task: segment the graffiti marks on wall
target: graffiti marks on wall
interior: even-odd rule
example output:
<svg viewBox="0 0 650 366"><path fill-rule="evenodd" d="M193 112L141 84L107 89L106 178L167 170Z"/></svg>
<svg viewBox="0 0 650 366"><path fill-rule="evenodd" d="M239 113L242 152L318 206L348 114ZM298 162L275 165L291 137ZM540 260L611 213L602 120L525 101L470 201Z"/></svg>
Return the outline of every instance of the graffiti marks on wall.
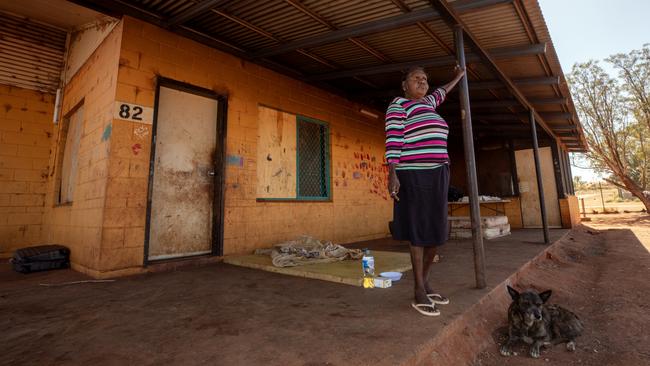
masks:
<svg viewBox="0 0 650 366"><path fill-rule="evenodd" d="M110 137L112 132L112 124L108 124L105 128L101 139L102 142L106 141L111 138Z"/></svg>
<svg viewBox="0 0 650 366"><path fill-rule="evenodd" d="M148 125L138 124L138 125L134 127L133 133L136 138L144 140L149 134L150 128Z"/></svg>
<svg viewBox="0 0 650 366"><path fill-rule="evenodd" d="M352 158L346 162L339 162L335 170L334 183L335 187L347 187L349 183L367 190L372 195L388 200L387 187L388 168L385 164L385 160L382 153L381 157L373 153L371 148L365 147L359 144L355 151L350 152Z"/></svg>

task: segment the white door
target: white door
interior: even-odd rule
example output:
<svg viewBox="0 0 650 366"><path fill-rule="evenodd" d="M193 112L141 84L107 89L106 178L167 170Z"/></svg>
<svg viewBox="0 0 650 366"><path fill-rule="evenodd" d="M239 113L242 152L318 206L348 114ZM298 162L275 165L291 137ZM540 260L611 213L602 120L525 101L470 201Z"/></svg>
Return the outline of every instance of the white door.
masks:
<svg viewBox="0 0 650 366"><path fill-rule="evenodd" d="M150 229L148 245L148 260L156 260L212 253L213 222L215 160L217 144L217 122L218 100L161 86L158 101L158 113L155 131L155 148L151 203Z"/></svg>
<svg viewBox="0 0 650 366"><path fill-rule="evenodd" d="M523 225L526 228L533 228L542 227L541 213L534 159L533 153L532 149L515 151L515 156L519 186L522 213ZM561 221L559 204L551 151L551 147L541 147L539 150L542 179L548 223L549 227L561 227Z"/></svg>

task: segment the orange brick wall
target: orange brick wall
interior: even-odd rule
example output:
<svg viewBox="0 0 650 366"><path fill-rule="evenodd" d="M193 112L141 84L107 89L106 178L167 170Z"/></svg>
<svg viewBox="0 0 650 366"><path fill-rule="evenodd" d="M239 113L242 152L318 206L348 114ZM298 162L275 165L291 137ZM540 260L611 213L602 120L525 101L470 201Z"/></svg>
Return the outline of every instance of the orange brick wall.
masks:
<svg viewBox="0 0 650 366"><path fill-rule="evenodd" d="M40 244L42 228L42 216L44 211L45 189L48 172L48 158L50 154L50 145L53 126L52 119L54 100L52 95L10 86L0 85L0 257L9 257L15 249Z"/></svg>
<svg viewBox="0 0 650 366"><path fill-rule="evenodd" d="M101 241L104 233L103 222L109 164L108 160L110 152L111 127L115 95L122 28L119 24L93 53L65 88L61 115L65 116L83 100L84 104L83 124L78 156L78 168L72 205L55 206L55 172L60 169L60 162L56 161L57 149L63 136L60 134L61 122L55 129L52 141L52 153L50 157L51 175L47 185L46 210L44 217L44 241L66 245L71 249L71 257L73 268L93 275L97 274L101 257Z"/></svg>
<svg viewBox="0 0 650 366"><path fill-rule="evenodd" d="M149 24L125 17L116 100L154 107L155 79L157 75L213 90L228 97L227 155L243 158L243 164L226 166L224 249L226 254L244 253L304 234L341 243L386 236L388 232L387 222L392 218L392 204L385 196L385 172L382 167L383 147L383 120L366 118L358 112L360 106L318 89L178 36ZM258 108L259 104L325 121L330 125L332 202L256 202L256 163ZM147 125L119 120L114 121L106 204L102 258L116 258L103 264L105 270L141 266L142 262L151 135L142 138L142 133L134 134L135 129ZM130 147L139 142L143 149L136 155Z"/></svg>

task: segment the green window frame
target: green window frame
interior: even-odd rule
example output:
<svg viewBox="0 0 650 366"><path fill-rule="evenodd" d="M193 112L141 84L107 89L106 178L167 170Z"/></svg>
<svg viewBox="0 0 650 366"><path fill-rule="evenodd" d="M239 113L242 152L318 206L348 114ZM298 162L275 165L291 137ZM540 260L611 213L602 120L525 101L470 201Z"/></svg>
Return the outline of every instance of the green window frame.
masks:
<svg viewBox="0 0 650 366"><path fill-rule="evenodd" d="M296 117L296 156L296 200L329 200L331 196L330 177L330 157L329 128L328 123L304 116L298 115Z"/></svg>

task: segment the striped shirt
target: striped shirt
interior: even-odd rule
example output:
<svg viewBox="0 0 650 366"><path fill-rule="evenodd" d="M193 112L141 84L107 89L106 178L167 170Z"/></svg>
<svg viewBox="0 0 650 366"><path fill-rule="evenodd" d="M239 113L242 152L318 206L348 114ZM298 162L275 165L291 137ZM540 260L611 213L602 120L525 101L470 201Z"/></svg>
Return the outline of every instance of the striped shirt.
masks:
<svg viewBox="0 0 650 366"><path fill-rule="evenodd" d="M386 160L388 164L396 164L396 170L433 169L449 163L449 158L447 148L448 126L444 119L436 112L437 107L445 100L446 92L443 88L437 88L433 93L419 100L412 100L401 97L395 98L387 109L385 129L386 135Z"/></svg>

